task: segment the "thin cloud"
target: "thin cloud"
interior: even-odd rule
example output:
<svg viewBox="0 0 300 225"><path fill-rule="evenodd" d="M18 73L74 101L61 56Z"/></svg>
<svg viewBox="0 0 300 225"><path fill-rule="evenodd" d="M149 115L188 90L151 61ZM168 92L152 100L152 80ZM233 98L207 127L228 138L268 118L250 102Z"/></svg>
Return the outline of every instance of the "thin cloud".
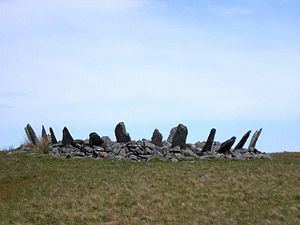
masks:
<svg viewBox="0 0 300 225"><path fill-rule="evenodd" d="M229 17L246 16L251 15L253 12L253 10L248 8L245 8L237 6L224 6L220 7L221 6L217 7L213 7L212 6L211 11L220 16L225 17Z"/></svg>
<svg viewBox="0 0 300 225"><path fill-rule="evenodd" d="M0 104L0 108L5 109L11 109L16 107L13 106L4 104Z"/></svg>
<svg viewBox="0 0 300 225"><path fill-rule="evenodd" d="M27 95L27 94L22 92L6 91L0 91L0 97L11 98L19 97L23 97Z"/></svg>

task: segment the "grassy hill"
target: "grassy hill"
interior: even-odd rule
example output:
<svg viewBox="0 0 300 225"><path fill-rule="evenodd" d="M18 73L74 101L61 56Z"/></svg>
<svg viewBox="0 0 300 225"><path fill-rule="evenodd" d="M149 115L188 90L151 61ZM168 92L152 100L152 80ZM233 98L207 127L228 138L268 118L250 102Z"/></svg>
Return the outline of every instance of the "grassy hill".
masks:
<svg viewBox="0 0 300 225"><path fill-rule="evenodd" d="M118 224L168 224L172 225L197 224L300 224L300 153L289 153L273 154L270 160L239 161L229 160L210 160L170 162L154 161L142 163L135 163L127 161L114 162L110 161L99 161L91 159L54 159L47 156L41 156L11 152L10 154L1 152L0 157L0 224L23 224Z"/></svg>

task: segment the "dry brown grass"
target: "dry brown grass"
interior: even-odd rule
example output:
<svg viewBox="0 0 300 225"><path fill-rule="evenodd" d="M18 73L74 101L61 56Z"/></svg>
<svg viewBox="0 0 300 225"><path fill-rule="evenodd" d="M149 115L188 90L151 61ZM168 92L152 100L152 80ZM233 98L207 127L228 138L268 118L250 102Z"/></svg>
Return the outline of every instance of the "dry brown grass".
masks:
<svg viewBox="0 0 300 225"><path fill-rule="evenodd" d="M300 154L274 154L272 160L250 161L215 160L173 162L162 162L158 161L143 163L99 161L90 159L52 159L45 157L32 155L8 154L1 153L0 158L0 190L2 190L0 197L0 224L108 224L112 225L121 224L181 224L300 224L300 188Z"/></svg>

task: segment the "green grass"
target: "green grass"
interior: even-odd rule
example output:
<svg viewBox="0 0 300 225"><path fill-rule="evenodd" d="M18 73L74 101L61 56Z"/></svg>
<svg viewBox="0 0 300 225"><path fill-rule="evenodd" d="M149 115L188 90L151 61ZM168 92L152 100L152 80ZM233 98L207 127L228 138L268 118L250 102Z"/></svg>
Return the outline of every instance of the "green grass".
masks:
<svg viewBox="0 0 300 225"><path fill-rule="evenodd" d="M274 154L270 160L241 161L223 160L181 161L176 163L156 161L141 163L136 163L125 161L114 162L89 159L53 159L46 156L27 155L15 153L8 154L0 152L0 224L94 224L126 224L130 225L157 224L183 225L190 224L300 224L300 153L290 153Z"/></svg>

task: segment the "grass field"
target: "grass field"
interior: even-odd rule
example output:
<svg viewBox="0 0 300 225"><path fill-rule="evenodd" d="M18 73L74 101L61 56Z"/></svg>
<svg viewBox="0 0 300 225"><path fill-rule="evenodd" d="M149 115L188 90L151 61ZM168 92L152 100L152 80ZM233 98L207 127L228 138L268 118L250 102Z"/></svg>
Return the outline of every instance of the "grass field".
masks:
<svg viewBox="0 0 300 225"><path fill-rule="evenodd" d="M157 224L183 225L188 224L286 224L300 224L300 153L289 153L273 154L271 160L242 161L226 160L211 160L170 162L154 161L142 163L136 163L125 161L114 162L110 161L99 161L91 159L52 159L46 156L27 155L14 153L8 154L1 152L0 157L0 224L104 224L126 224L130 225Z"/></svg>

